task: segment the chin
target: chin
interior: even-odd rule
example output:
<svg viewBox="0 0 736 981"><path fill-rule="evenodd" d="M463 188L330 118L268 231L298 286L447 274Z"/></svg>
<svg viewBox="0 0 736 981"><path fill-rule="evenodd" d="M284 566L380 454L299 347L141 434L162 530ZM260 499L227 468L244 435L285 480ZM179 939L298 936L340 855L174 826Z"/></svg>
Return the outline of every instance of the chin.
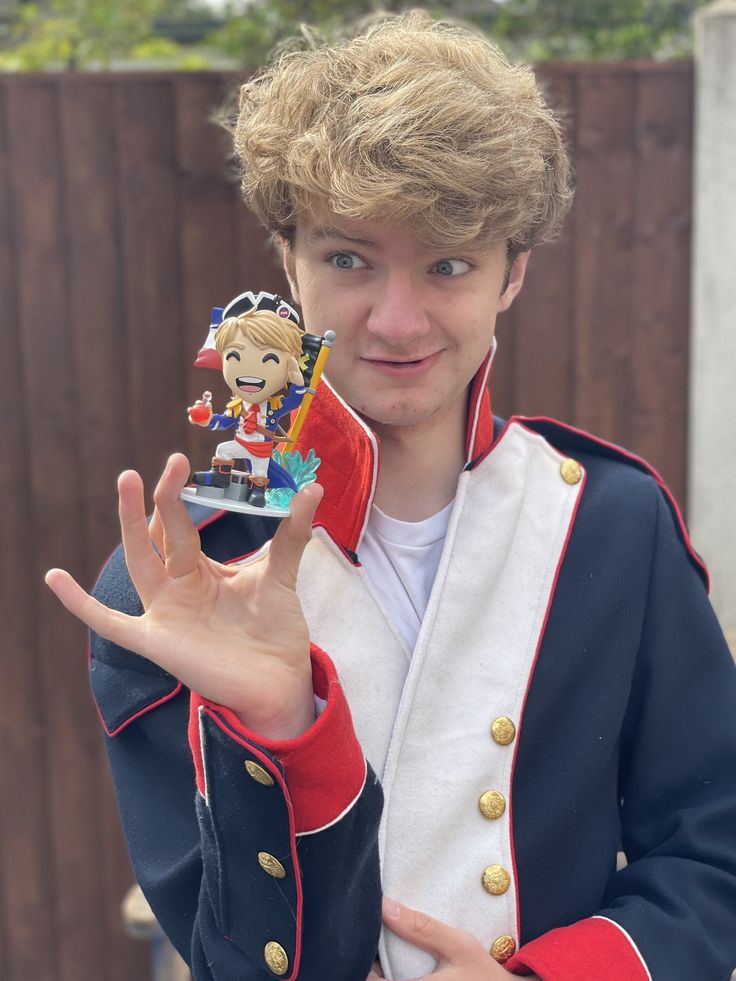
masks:
<svg viewBox="0 0 736 981"><path fill-rule="evenodd" d="M388 427L412 427L426 423L438 415L441 410L442 406L412 403L408 401L386 405L369 403L365 409L361 407L361 403L357 404L347 401L356 413L373 428Z"/></svg>

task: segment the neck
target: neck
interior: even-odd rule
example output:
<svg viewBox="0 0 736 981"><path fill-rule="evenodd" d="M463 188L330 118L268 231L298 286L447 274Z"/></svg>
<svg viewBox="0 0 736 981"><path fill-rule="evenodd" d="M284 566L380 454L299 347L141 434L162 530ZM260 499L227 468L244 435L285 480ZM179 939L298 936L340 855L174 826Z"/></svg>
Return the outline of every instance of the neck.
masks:
<svg viewBox="0 0 736 981"><path fill-rule="evenodd" d="M464 397L453 407L444 411L441 415L416 426L391 426L372 423L372 427L381 440L380 470L374 503L387 515L406 521L419 521L436 514L454 499L459 476L465 463L465 439L468 398Z"/></svg>

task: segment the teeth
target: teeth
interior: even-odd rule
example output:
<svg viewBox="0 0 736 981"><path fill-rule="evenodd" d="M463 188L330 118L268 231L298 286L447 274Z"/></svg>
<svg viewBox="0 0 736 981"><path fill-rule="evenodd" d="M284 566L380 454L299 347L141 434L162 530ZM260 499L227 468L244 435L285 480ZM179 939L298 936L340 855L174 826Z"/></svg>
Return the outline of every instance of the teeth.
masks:
<svg viewBox="0 0 736 981"><path fill-rule="evenodd" d="M252 376L243 376L236 379L237 386L248 385L255 385L259 386L265 384L265 379Z"/></svg>

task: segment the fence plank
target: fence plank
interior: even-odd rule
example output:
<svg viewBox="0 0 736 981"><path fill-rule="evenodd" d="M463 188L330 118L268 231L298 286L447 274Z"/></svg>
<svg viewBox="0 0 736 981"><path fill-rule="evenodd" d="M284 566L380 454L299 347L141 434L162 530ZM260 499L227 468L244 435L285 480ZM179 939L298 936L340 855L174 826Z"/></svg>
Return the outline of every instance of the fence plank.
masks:
<svg viewBox="0 0 736 981"><path fill-rule="evenodd" d="M78 576L83 568L83 517L75 498L80 471L77 431L80 422L76 393L78 389L71 347L65 262L69 216L65 214L63 174L57 155L48 151L60 143L58 88L52 81L38 80L16 88L8 115L15 166L23 176L16 193L18 224L18 302L26 412L26 443L31 449L28 492L32 495L35 548L30 567L38 584L44 568L63 562ZM105 943L102 885L98 866L92 859L99 841L81 833L96 805L97 789L86 762L95 755L91 736L94 720L83 672L73 670L74 663L81 667L85 632L58 608L56 599L45 589L37 599L42 698L39 706L49 733L47 743L50 833L53 842L48 885L54 906L58 977L64 981L79 981L92 963L103 964Z"/></svg>
<svg viewBox="0 0 736 981"><path fill-rule="evenodd" d="M2 617L4 639L3 690L6 695L0 718L0 770L3 776L0 815L0 859L3 954L0 964L3 978L48 981L56 978L56 962L53 884L48 882L51 859L47 780L46 739L38 630L38 585L31 560L36 546L30 485L28 442L20 425L7 424L0 427L0 493L3 499L0 562ZM11 132L13 115L17 117L16 88L12 80L1 80L0 89L0 292L6 324L3 334L3 356L0 360L0 386L7 406L21 418L31 411L22 381L23 368L18 289L19 237L23 232L23 214L16 214L16 200L25 177L12 158ZM38 944L38 935L49 939L46 944Z"/></svg>
<svg viewBox="0 0 736 981"><path fill-rule="evenodd" d="M74 397L79 413L78 439L81 467L79 493L84 503L86 540L94 542L94 555L85 550L85 571L93 576L99 562L101 545L112 549L114 542L109 540L111 511L115 505L115 476L131 460L133 443L130 420L130 367L126 357L128 345L121 232L119 149L114 126L115 101L113 85L103 77L91 77L80 84L75 80L61 86L62 145L66 203L69 216L67 265L68 269L69 322L79 388Z"/></svg>
<svg viewBox="0 0 736 981"><path fill-rule="evenodd" d="M231 213L236 204L227 178L228 166L226 162L230 140L225 132L211 122L212 115L225 99L225 85L220 77L205 76L180 79L176 84L177 157L178 161L182 263L182 308L181 341L186 364L186 395L179 407L179 428L194 469L206 468L214 451L213 434L186 423L185 408L206 389L212 390L218 403L222 380L213 372L194 368L193 363L197 352L205 338L212 307L225 304L237 289L236 257Z"/></svg>
<svg viewBox="0 0 736 981"><path fill-rule="evenodd" d="M130 462L132 445L129 421L125 322L122 300L122 266L118 196L118 155L114 126L115 99L113 85L101 75L78 84L76 79L61 87L62 144L68 213L74 216L69 228L68 269L69 311L77 378L81 380L78 401L80 410L92 423L78 427L81 473L76 489L84 517L84 582L91 583L99 567L102 551L110 551L118 538L111 519L115 512L115 475ZM119 904L133 877L115 815L98 806L88 816L82 834L99 842L105 900L102 906L107 951L114 946L115 954L96 967L98 975L117 981L145 975L147 952L125 935L120 921ZM95 773L99 798L109 796L109 779L101 734L90 730L91 741L88 768Z"/></svg>
<svg viewBox="0 0 736 981"><path fill-rule="evenodd" d="M120 163L120 196L128 368L130 383L129 403L133 440L132 464L141 471L149 490L160 471L171 448L171 433L175 432L185 397L187 362L181 341L182 302L176 174L175 107L172 80L166 76L152 80L122 79L117 87L116 137Z"/></svg>
<svg viewBox="0 0 736 981"><path fill-rule="evenodd" d="M515 411L533 415L541 414L567 421L572 421L574 408L573 377L574 352L573 317L575 226L568 218L563 234L554 245L539 248L531 258L527 280L519 297L515 328L516 338L513 384ZM575 135L573 112L575 93L574 81L560 73L546 79L544 86L551 105L560 109L566 119L570 147L574 153Z"/></svg>
<svg viewBox="0 0 736 981"><path fill-rule="evenodd" d="M577 128L576 162L578 189L574 221L576 248L575 301L576 419L580 425L606 438L627 442L630 434L627 412L631 387L630 337L636 320L631 287L634 275L632 246L634 238L633 192L635 180L634 115L635 83L631 72L624 75L588 76L577 84Z"/></svg>
<svg viewBox="0 0 736 981"><path fill-rule="evenodd" d="M692 102L692 68L685 66L673 70L671 75L655 77L643 71L639 76L635 144L638 156L635 193L636 231L633 253L634 274L632 293L636 311L636 327L631 337L634 366L630 415L631 444L660 470L683 506L685 502L690 289Z"/></svg>

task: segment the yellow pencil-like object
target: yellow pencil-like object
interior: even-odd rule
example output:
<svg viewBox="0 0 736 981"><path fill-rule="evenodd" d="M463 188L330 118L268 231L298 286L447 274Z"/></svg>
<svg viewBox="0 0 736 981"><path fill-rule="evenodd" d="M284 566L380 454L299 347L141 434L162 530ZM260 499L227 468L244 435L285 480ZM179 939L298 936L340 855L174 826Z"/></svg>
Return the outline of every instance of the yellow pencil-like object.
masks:
<svg viewBox="0 0 736 981"><path fill-rule="evenodd" d="M321 346L315 364L310 383L311 392L307 392L300 406L295 420L289 431L289 439L292 445L296 442L304 423L316 390L336 336L335 332L328 330L324 334Z"/></svg>

